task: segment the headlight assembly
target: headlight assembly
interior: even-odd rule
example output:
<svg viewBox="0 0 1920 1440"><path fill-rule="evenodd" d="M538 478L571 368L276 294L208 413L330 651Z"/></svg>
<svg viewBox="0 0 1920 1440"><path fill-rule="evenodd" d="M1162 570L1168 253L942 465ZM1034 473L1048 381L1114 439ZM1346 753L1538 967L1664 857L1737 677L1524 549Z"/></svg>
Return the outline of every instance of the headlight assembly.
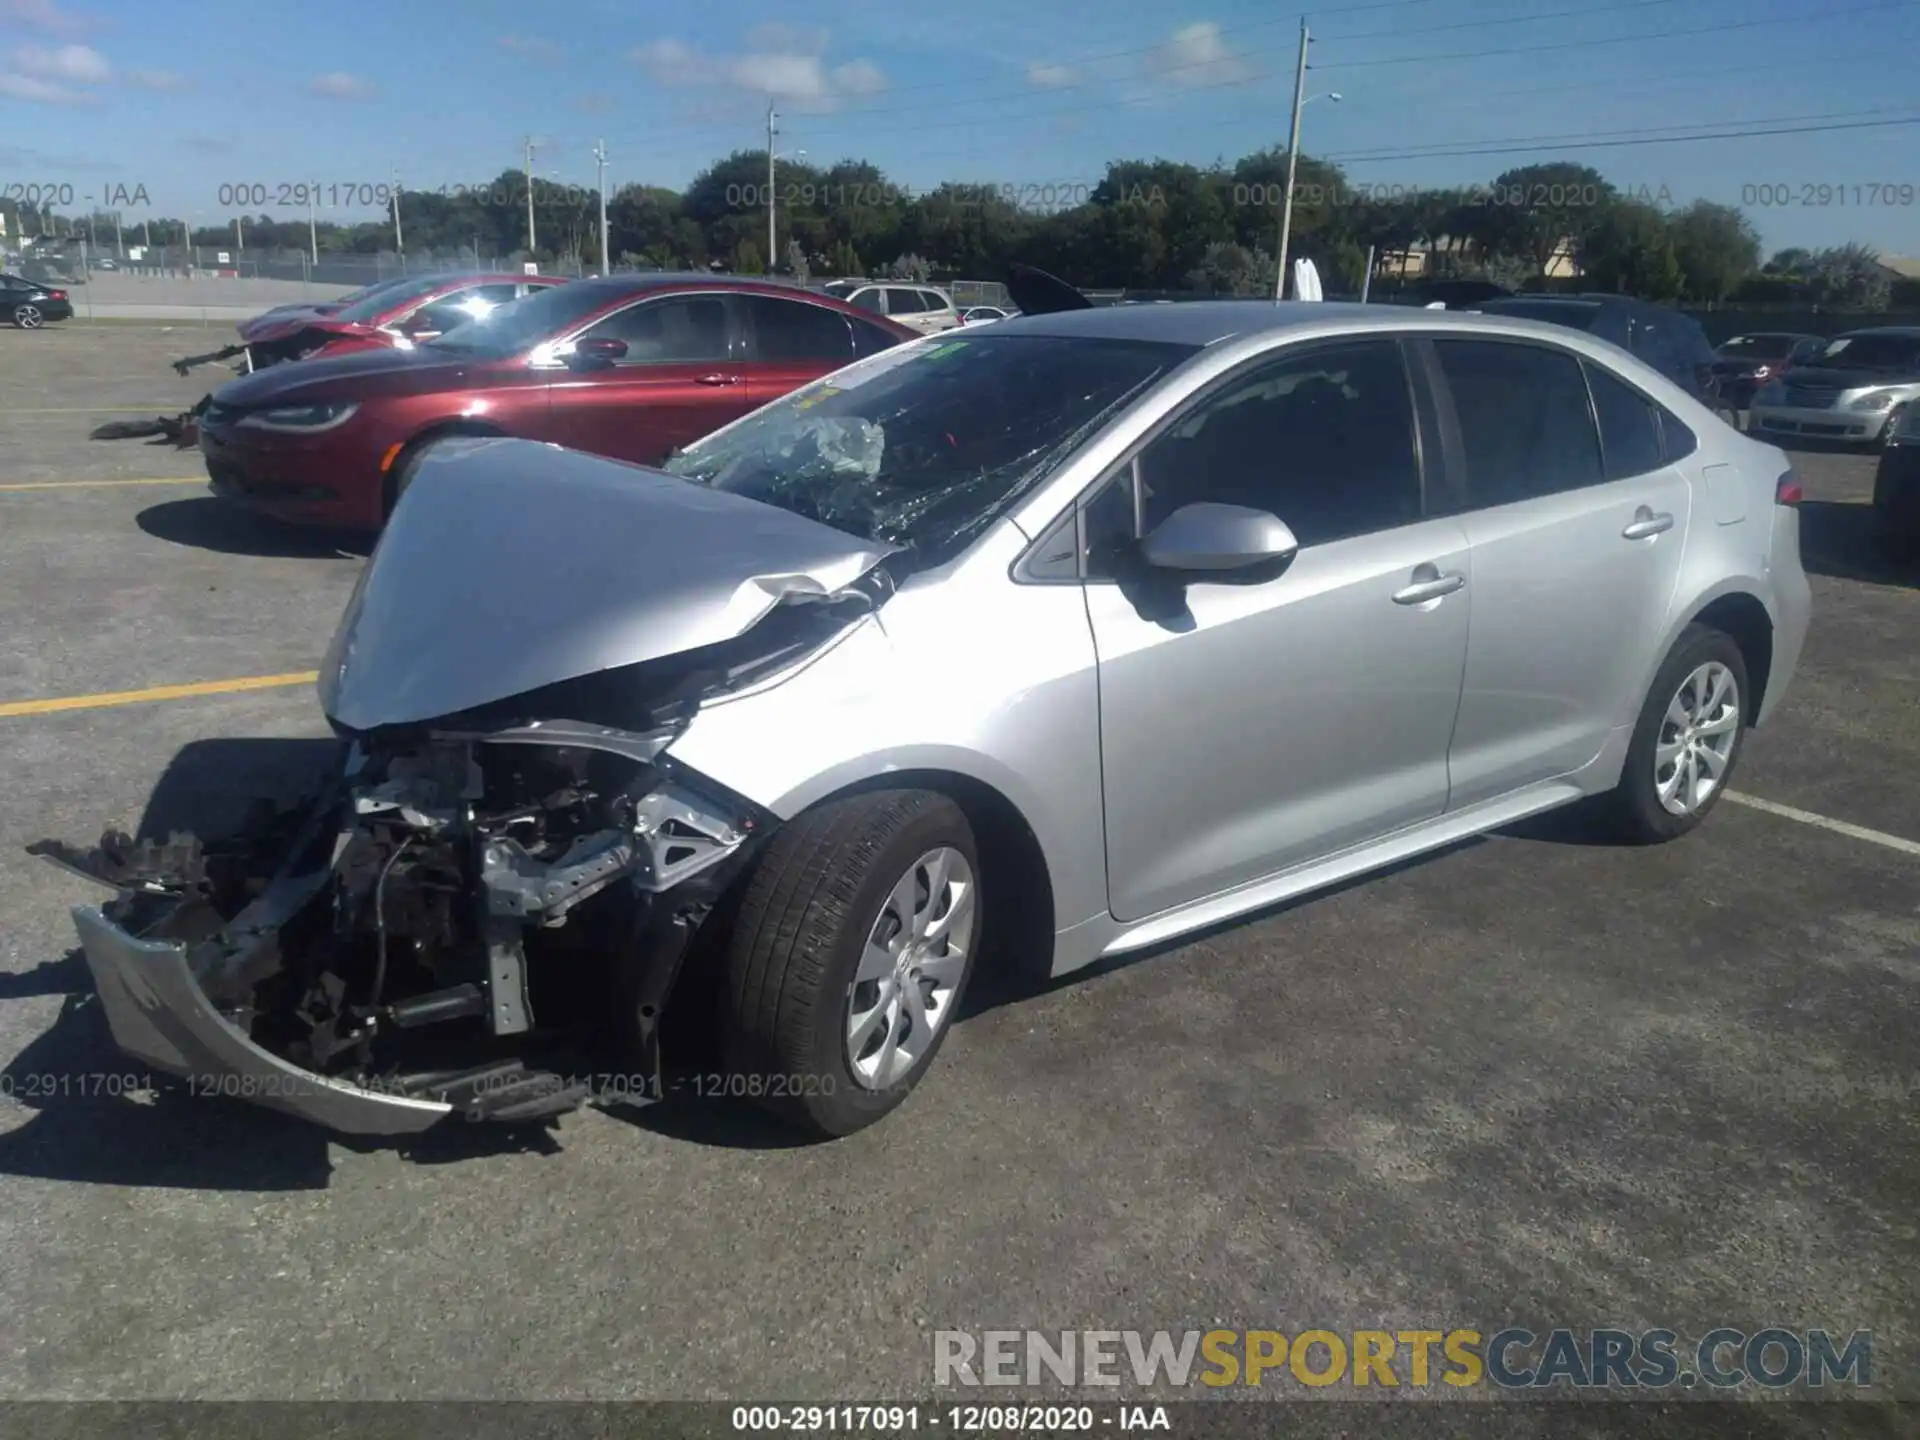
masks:
<svg viewBox="0 0 1920 1440"><path fill-rule="evenodd" d="M271 408L246 415L237 423L244 427L292 433L315 433L336 427L352 416L358 409L357 402L339 401Z"/></svg>

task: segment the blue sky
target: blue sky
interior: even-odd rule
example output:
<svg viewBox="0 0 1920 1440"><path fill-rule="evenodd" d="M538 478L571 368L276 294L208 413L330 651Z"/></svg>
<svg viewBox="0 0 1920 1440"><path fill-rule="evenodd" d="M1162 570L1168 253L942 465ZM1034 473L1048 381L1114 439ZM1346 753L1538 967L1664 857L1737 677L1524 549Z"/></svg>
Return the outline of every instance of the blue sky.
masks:
<svg viewBox="0 0 1920 1440"><path fill-rule="evenodd" d="M722 0L686 5L588 0L538 10L520 0L332 0L327 5L218 0L167 6L117 0L0 0L0 186L71 184L79 196L144 185L154 212L224 220L220 185L281 183L456 185L520 164L523 136L536 136L535 172L552 180L593 184L595 139L607 141L610 181L679 185L728 150L761 146L768 91L780 97L783 149L805 150L810 163L860 155L915 189L947 179L1016 186L1091 186L1109 158L1158 156L1204 163L1285 140L1299 15L1265 0L971 0L963 7L916 0L819 0L805 8ZM1307 13L1315 37L1304 150L1345 161L1352 181L1372 186L1473 186L1511 165L1567 156L1594 164L1618 185L1678 203L1701 197L1746 206L1769 248L1860 240L1888 253L1920 255L1920 122L1920 95L1913 69L1920 0L1757 0L1734 7L1683 0L1334 0ZM1648 143L1677 130L1847 127L1691 143Z"/></svg>

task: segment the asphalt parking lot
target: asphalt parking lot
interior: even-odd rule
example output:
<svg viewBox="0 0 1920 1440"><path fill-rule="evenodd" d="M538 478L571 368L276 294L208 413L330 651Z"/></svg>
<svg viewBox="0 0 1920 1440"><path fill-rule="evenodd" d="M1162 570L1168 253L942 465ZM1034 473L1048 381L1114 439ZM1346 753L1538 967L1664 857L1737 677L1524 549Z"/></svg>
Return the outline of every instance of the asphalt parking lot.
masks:
<svg viewBox="0 0 1920 1440"><path fill-rule="evenodd" d="M1748 747L1736 791L1779 810L1724 803L1700 835L1658 850L1612 849L1559 820L1496 836L1142 960L1037 992L987 986L914 1099L882 1126L831 1145L796 1147L749 1111L718 1100L571 1116L544 1138L476 1131L409 1149L353 1143L229 1101L83 1094L57 1077L125 1073L92 1009L66 910L97 893L21 851L42 835L89 842L106 824L205 822L261 788L292 788L325 732L307 684L362 559L352 549L236 516L204 492L195 453L84 437L101 420L186 407L222 372L174 377L166 360L210 345L204 331L71 326L0 338L0 1077L0 1398L875 1398L928 1392L934 1329L1587 1327L1871 1330L1876 1392L1920 1399L1920 848L1920 794L1920 575L1892 571L1869 536L1870 457L1800 454L1814 623L1789 701ZM40 702L262 676L266 688L51 709ZM1738 1420L1750 1434L1822 1434L1819 1419L1785 1411Z"/></svg>

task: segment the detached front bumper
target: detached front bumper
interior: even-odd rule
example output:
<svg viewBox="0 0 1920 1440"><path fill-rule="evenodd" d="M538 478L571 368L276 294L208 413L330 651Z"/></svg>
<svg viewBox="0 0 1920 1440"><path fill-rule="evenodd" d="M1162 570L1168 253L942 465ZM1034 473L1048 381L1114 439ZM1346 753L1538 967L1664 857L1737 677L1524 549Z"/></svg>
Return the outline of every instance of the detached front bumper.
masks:
<svg viewBox="0 0 1920 1440"><path fill-rule="evenodd" d="M231 1096L307 1119L344 1133L389 1136L419 1133L457 1114L453 1104L373 1091L301 1069L263 1049L217 1012L188 967L186 947L178 942L146 940L130 934L94 906L79 906L72 913L94 985L113 1037L122 1050L163 1072L188 1080L195 1094Z"/></svg>

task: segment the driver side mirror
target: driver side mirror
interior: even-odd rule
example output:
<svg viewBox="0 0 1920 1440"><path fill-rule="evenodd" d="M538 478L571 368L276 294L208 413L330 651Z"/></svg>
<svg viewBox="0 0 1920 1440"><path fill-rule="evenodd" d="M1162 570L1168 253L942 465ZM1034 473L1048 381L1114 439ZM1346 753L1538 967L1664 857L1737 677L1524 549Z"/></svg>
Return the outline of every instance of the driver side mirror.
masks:
<svg viewBox="0 0 1920 1440"><path fill-rule="evenodd" d="M1243 506L1199 501L1178 508L1141 541L1142 555L1148 565L1159 570L1206 573L1234 572L1288 559L1298 551L1299 543L1289 527L1272 513Z"/></svg>
<svg viewBox="0 0 1920 1440"><path fill-rule="evenodd" d="M576 342L573 350L566 358L566 364L573 369L592 369L603 368L613 365L627 354L628 346L624 340L611 337L589 337Z"/></svg>

